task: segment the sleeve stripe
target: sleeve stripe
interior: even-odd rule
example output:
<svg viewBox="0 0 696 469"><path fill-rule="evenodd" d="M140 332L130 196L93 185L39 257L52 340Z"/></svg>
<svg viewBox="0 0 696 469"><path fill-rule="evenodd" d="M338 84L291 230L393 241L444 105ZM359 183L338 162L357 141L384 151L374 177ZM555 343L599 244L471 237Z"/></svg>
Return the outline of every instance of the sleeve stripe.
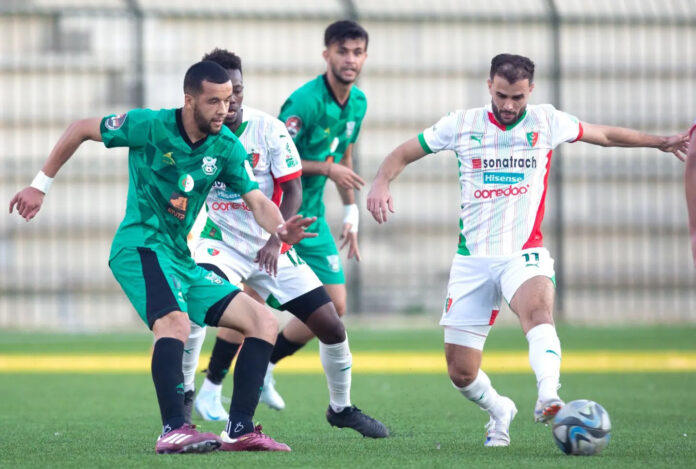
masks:
<svg viewBox="0 0 696 469"><path fill-rule="evenodd" d="M281 183L289 181L297 178L301 176L302 174L302 170L283 176L274 179L277 183Z"/></svg>
<svg viewBox="0 0 696 469"><path fill-rule="evenodd" d="M581 123L578 123L579 127L579 131L577 136L571 143L575 142L581 139L583 135L584 131Z"/></svg>
<svg viewBox="0 0 696 469"><path fill-rule="evenodd" d="M423 135L423 133L419 133L418 136L418 140L421 146L426 153L426 154L430 154L434 152L429 148L429 147Z"/></svg>

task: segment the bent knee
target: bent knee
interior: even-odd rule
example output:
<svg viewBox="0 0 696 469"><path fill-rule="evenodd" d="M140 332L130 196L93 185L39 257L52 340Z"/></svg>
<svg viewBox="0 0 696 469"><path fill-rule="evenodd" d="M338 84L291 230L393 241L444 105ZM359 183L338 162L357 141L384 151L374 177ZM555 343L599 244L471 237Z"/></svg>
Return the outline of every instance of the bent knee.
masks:
<svg viewBox="0 0 696 469"><path fill-rule="evenodd" d="M478 374L478 369L465 369L459 368L452 366L448 366L448 372L450 379L455 386L462 388L470 385L476 378Z"/></svg>

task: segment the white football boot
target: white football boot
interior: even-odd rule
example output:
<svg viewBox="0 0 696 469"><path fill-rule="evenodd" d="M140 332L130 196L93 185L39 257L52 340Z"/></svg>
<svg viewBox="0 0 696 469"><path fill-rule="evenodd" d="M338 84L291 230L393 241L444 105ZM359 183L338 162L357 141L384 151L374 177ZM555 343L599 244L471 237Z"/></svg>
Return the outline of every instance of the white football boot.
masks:
<svg viewBox="0 0 696 469"><path fill-rule="evenodd" d="M543 401L539 399L536 403L534 411L534 421L538 423L549 424L565 404L560 398L552 398Z"/></svg>
<svg viewBox="0 0 696 469"><path fill-rule="evenodd" d="M501 395L500 400L496 405L501 407L500 415L503 416L499 419L495 419L491 416L490 420L486 425L486 439L484 445L490 447L509 446L510 442L509 428L512 421L517 413L517 409L513 401L507 397Z"/></svg>
<svg viewBox="0 0 696 469"><path fill-rule="evenodd" d="M260 398L260 402L264 403L274 410L283 410L285 407L285 403L283 397L275 390L275 381L273 377L273 373L271 369L267 369Z"/></svg>
<svg viewBox="0 0 696 469"><path fill-rule="evenodd" d="M200 390L194 401L194 406L197 412L204 420L211 421L226 421L228 418L228 414L222 405L221 400L221 391L222 387L220 386L217 391L206 391Z"/></svg>

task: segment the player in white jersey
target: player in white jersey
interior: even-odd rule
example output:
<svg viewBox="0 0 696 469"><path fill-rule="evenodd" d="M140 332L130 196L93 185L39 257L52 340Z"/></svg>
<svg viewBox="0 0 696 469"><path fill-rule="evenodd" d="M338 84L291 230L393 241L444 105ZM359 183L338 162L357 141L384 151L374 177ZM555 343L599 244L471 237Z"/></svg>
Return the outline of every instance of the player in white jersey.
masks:
<svg viewBox="0 0 696 469"><path fill-rule="evenodd" d="M696 268L696 119L689 132L690 141L685 172L685 189L688 212L690 238L694 265Z"/></svg>
<svg viewBox="0 0 696 469"><path fill-rule="evenodd" d="M193 255L198 265L213 271L233 284L243 283L255 290L261 298L276 308L289 311L304 323L320 340L319 353L329 387L330 403L326 413L327 420L332 426L352 428L367 437L379 438L388 436L388 431L382 423L366 415L350 402L352 358L345 329L328 294L312 269L297 255L292 247L283 245L277 237L269 235L255 220L239 195L217 183L211 189L206 202L208 217ZM229 51L216 49L202 59L215 62L228 72L233 86L233 93L225 124L235 133L246 150L259 188L266 196L278 204L282 214L295 214L300 207L302 195L300 156L283 122L263 112L242 105L243 89L241 59ZM209 420L228 419L220 402L221 381L225 374L217 380L208 374L194 405L203 418ZM186 346L187 354L184 361L184 385L190 401L194 388L194 377L206 329L193 326ZM245 337L235 330L220 328L215 346L230 349L229 344L241 344ZM232 429L228 428L222 437L224 442ZM191 409L187 408L189 421Z"/></svg>
<svg viewBox="0 0 696 469"><path fill-rule="evenodd" d="M651 147L673 153L682 160L686 146L686 134L664 137L648 135L630 129L585 123L548 105L528 106L527 102L533 89L534 64L529 58L502 53L492 59L488 85L492 100L490 106L450 113L420 135L403 143L390 153L381 165L368 196L367 207L378 223L387 222L387 211L394 212L389 185L407 165L428 154L446 150L453 150L458 158L461 201L459 246L452 264L447 296L440 324L444 327L445 353L451 382L464 396L489 413L485 446L509 446L509 426L517 411L514 401L497 393L488 377L480 368L484 343L504 297L518 317L529 344L529 360L537 378L538 398L534 411L535 422L548 422L564 405L557 392L559 387L561 351L552 316L554 296L553 261L544 245L541 230L552 150L562 142L582 141L604 146Z"/></svg>

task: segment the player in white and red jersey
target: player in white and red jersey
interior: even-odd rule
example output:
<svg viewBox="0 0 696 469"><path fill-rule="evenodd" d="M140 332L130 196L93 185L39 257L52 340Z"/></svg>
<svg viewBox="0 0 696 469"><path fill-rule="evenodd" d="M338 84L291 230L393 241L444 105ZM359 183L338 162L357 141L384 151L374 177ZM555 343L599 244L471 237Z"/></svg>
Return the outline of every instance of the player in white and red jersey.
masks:
<svg viewBox="0 0 696 469"><path fill-rule="evenodd" d="M451 268L447 299L440 324L444 327L445 350L449 376L454 386L467 398L489 413L485 446L509 446L509 426L517 411L514 401L497 393L486 374L480 368L484 343L498 313L502 296L518 316L529 344L529 361L537 377L538 397L534 412L535 422L548 422L564 405L557 392L559 387L561 351L552 316L554 293L553 260L544 246L540 227L543 218L552 150L561 143L579 141L605 146L650 147L673 153L682 160L687 146L685 134L666 137L649 135L630 129L585 123L548 105L526 105L533 88L534 63L526 57L502 53L492 59L488 85L492 100L490 106L451 113L416 137L404 142L389 154L381 165L368 196L367 207L378 223L387 222L387 211L394 211L389 185L407 165L428 154L446 150L453 150L458 158L461 201L459 246Z"/></svg>
<svg viewBox="0 0 696 469"><path fill-rule="evenodd" d="M352 358L345 329L328 294L312 269L300 258L292 247L283 245L277 237L269 235L255 220L240 196L220 183L215 183L207 198L207 220L194 251L194 257L198 265L212 271L234 284L242 282L253 289L263 301L278 309L289 311L304 323L320 341L319 352L329 387L330 403L325 415L332 426L353 428L364 436L376 438L388 436L388 430L382 423L366 415L350 402ZM280 207L285 217L298 212L302 198L300 156L283 122L263 112L242 105L243 87L241 59L227 50L216 49L202 59L215 62L226 70L232 80L233 92L225 124L238 138L247 152L249 161L260 190ZM224 411L220 402L221 382L245 336L234 330L220 328L206 379L193 405L205 420L235 420ZM191 418L191 401L194 391L194 378L205 330L192 325L184 361L184 385L189 405L187 419ZM234 450L234 428L229 425L221 437ZM270 388L271 364L262 388ZM220 449L227 449L226 443Z"/></svg>
<svg viewBox="0 0 696 469"><path fill-rule="evenodd" d="M685 171L685 186L686 200L688 212L690 240L694 265L696 268L696 119L692 125L688 133L689 137L689 146Z"/></svg>

